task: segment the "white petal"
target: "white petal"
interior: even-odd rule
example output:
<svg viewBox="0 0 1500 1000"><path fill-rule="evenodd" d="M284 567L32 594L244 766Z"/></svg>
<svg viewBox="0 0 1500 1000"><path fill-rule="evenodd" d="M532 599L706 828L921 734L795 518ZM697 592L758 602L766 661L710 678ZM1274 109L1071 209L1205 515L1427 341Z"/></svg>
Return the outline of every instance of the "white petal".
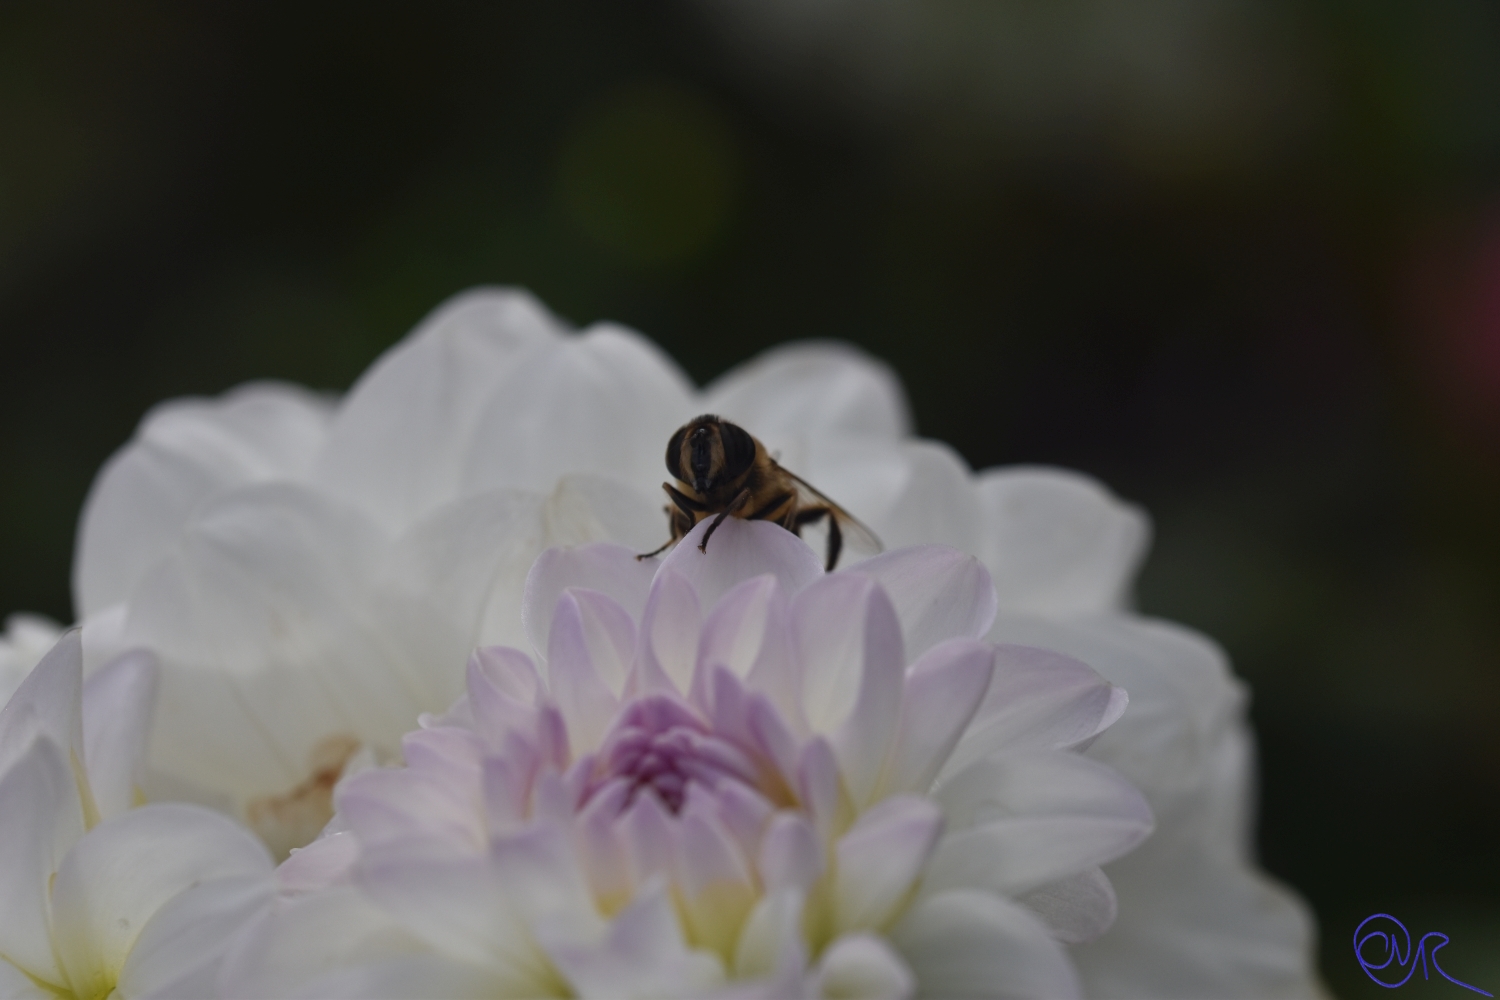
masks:
<svg viewBox="0 0 1500 1000"><path fill-rule="evenodd" d="M247 831L220 814L194 806L167 804L139 807L100 825L80 839L61 864L52 889L54 945L74 993L86 996L99 995L113 986L145 925L166 902L191 887L219 879L259 879L270 885L272 864L264 846Z"/></svg>
<svg viewBox="0 0 1500 1000"><path fill-rule="evenodd" d="M9 1000L56 1000L57 993L42 987L19 968L0 956L0 995Z"/></svg>
<svg viewBox="0 0 1500 1000"><path fill-rule="evenodd" d="M395 860L374 865L362 865L357 876L358 885L409 930L438 951L471 963L524 974L528 972L545 977L540 956L530 947L521 919L507 901L508 888L496 870L482 857L442 861Z"/></svg>
<svg viewBox="0 0 1500 1000"><path fill-rule="evenodd" d="M1067 1000L1081 995L1077 976L1060 944L1053 940L1045 927L1024 909L983 891L959 890L919 900L891 933L891 940L915 974L922 995L947 998L997 998Z"/></svg>
<svg viewBox="0 0 1500 1000"><path fill-rule="evenodd" d="M1016 900L1037 916L1051 931L1055 938L1070 945L1094 941L1107 931L1114 922L1118 912L1117 898L1109 879L1100 868L1092 868L1073 876L1047 884L1022 895Z"/></svg>
<svg viewBox="0 0 1500 1000"><path fill-rule="evenodd" d="M1095 480L1071 471L1037 467L1013 467L988 470L979 476L978 489L984 525L981 555L993 574L1001 605L1008 610L1054 616L1123 609L1132 580L1149 542L1149 522L1141 509L1117 500Z"/></svg>
<svg viewBox="0 0 1500 1000"><path fill-rule="evenodd" d="M806 543L784 528L768 522L729 517L715 531L706 551L699 551L699 544L712 523L711 519L702 520L662 561L662 571L671 570L681 574L694 588L704 609L712 609L723 595L742 582L766 574L774 575L783 594L793 595L824 575L821 560Z"/></svg>
<svg viewBox="0 0 1500 1000"><path fill-rule="evenodd" d="M692 386L671 359L638 333L616 326L600 323L576 337L561 338L523 360L493 389L470 444L462 478L465 493L505 486L549 493L566 473L587 472L616 479L650 493L663 469L662 453L672 433L693 415Z"/></svg>
<svg viewBox="0 0 1500 1000"><path fill-rule="evenodd" d="M738 423L772 447L800 434L828 435L852 434L894 439L909 433L910 419L900 382L887 366L846 344L808 342L778 346L732 369L705 389L705 409Z"/></svg>
<svg viewBox="0 0 1500 1000"><path fill-rule="evenodd" d="M485 288L457 295L434 310L413 333L379 359L350 391L333 424L316 474L319 485L356 504L390 530L397 529L459 494L461 471L481 414L507 375L526 359L560 338L561 326L530 294L518 290Z"/></svg>
<svg viewBox="0 0 1500 1000"><path fill-rule="evenodd" d="M618 603L636 620L641 619L658 565L654 560L636 560L636 553L622 546L606 543L594 543L571 548L552 548L542 553L531 568L526 579L522 610L523 623L531 646L539 655L546 656L552 619L559 597L567 587L583 587L604 593Z"/></svg>
<svg viewBox="0 0 1500 1000"><path fill-rule="evenodd" d="M746 996L763 996L770 1000L800 996L807 956L801 928L804 896L798 889L782 889L764 895L746 920L735 951L734 971L741 981L759 976L767 991L759 994L752 989Z"/></svg>
<svg viewBox="0 0 1500 1000"><path fill-rule="evenodd" d="M892 499L886 499L882 511L873 514L869 524L890 548L926 543L942 544L966 552L977 552L981 528L978 502L969 468L951 447L939 442L907 440L901 443L899 456L905 468L903 484Z"/></svg>
<svg viewBox="0 0 1500 1000"><path fill-rule="evenodd" d="M140 577L169 551L177 535L198 504L223 491L252 482L305 476L326 435L330 403L298 387L275 383L251 383L213 400L189 399L171 401L155 408L143 421L134 439L109 459L93 483L81 517L74 562L74 597L80 617L87 617L126 597Z"/></svg>
<svg viewBox="0 0 1500 1000"><path fill-rule="evenodd" d="M882 801L864 814L836 845L837 871L834 886L834 926L837 931L882 930L906 902L943 828L942 812L931 800L914 796L897 796Z"/></svg>
<svg viewBox="0 0 1500 1000"><path fill-rule="evenodd" d="M91 789L102 818L110 818L135 804L149 729L156 696L158 670L154 657L144 651L135 651L117 659L94 674L83 687L82 701L85 753Z"/></svg>
<svg viewBox="0 0 1500 1000"><path fill-rule="evenodd" d="M1129 616L1110 616L1056 624L1036 618L1002 615L987 637L993 641L1040 646L1076 657L1111 681L1129 691L1129 710L1088 748L1089 755L1114 765L1158 804L1161 796L1190 792L1204 782L1209 759L1224 730L1243 716L1246 698L1243 685L1232 676L1223 652L1211 641L1180 626ZM1084 675L1075 669L1078 695L1088 690ZM999 666L987 704L995 694L1001 673Z"/></svg>
<svg viewBox="0 0 1500 1000"><path fill-rule="evenodd" d="M915 659L940 642L956 638L976 639L984 635L993 623L997 600L986 569L977 559L955 549L923 545L891 551L856 564L849 571L876 578L891 597L899 618L908 659Z"/></svg>
<svg viewBox="0 0 1500 1000"><path fill-rule="evenodd" d="M44 734L71 756L70 765L81 768L85 760L82 727L81 691L82 679L81 633L74 629L64 634L21 683L0 712L0 774L4 773L24 754L30 751L32 742L37 734Z"/></svg>
<svg viewBox="0 0 1500 1000"><path fill-rule="evenodd" d="M222 958L233 942L233 937L257 915L271 906L275 883L265 875L215 880L188 888L165 903L146 923L119 975L117 990L121 997L148 996L166 998L212 997Z"/></svg>
<svg viewBox="0 0 1500 1000"><path fill-rule="evenodd" d="M0 954L37 978L61 986L66 985L56 964L49 933L49 892L52 878L67 851L83 832L83 821L74 776L62 748L47 736L39 736L0 778L0 913Z"/></svg>
<svg viewBox="0 0 1500 1000"><path fill-rule="evenodd" d="M1239 830L1249 778L1244 742L1236 734L1208 756L1204 784L1190 794L1173 796L1159 813L1159 830L1135 851L1107 867L1119 898L1119 917L1106 935L1074 953L1088 994L1106 997L1222 997L1322 996L1325 992L1315 975L1315 922L1305 903L1256 869Z"/></svg>
<svg viewBox="0 0 1500 1000"><path fill-rule="evenodd" d="M338 977L347 970L412 956L426 946L353 886L342 886L290 899L278 900L270 913L263 913L243 931L224 960L215 996L266 998L298 996L327 997L340 995L322 987L324 976Z"/></svg>
<svg viewBox="0 0 1500 1000"><path fill-rule="evenodd" d="M885 792L927 792L978 709L991 678L994 659L994 648L982 642L961 639L948 641L928 651L905 676L897 734L882 787Z"/></svg>
<svg viewBox="0 0 1500 1000"><path fill-rule="evenodd" d="M868 998L872 1000L899 1000L913 995L917 985L915 978L897 953L893 951L883 938L867 933L845 934L836 940L825 951L818 966L819 996L826 998Z"/></svg>
<svg viewBox="0 0 1500 1000"><path fill-rule="evenodd" d="M800 813L788 810L776 814L767 830L761 845L758 870L765 884L767 893L788 889L806 892L822 873L824 868L823 852L816 833L806 819Z"/></svg>
<svg viewBox="0 0 1500 1000"><path fill-rule="evenodd" d="M1115 723L1125 711L1128 699L1125 691L1110 684L1088 665L1050 650L1004 644L996 648L994 670L982 704L937 779L942 782L973 761L1002 749L1019 750L1077 746Z"/></svg>
<svg viewBox="0 0 1500 1000"><path fill-rule="evenodd" d="M873 794L894 737L899 714L905 664L900 627L889 598L875 580L855 574L831 574L808 588L793 602L792 621L804 684L804 705L814 732L831 734L849 793L860 806Z"/></svg>
<svg viewBox="0 0 1500 1000"><path fill-rule="evenodd" d="M162 688L151 752L153 765L180 778L242 797L285 793L308 777L309 760L318 744L337 734L390 751L420 712L444 709L462 688L462 657L452 662L419 656L398 644L399 630L378 614L367 589L384 539L354 511L302 488L285 484L245 487L206 507L185 531L174 555L151 571L136 590L125 630L126 642L155 650L162 665Z"/></svg>
<svg viewBox="0 0 1500 1000"><path fill-rule="evenodd" d="M1011 896L1115 859L1138 845L1155 827L1151 811L1137 790L1113 770L1067 751L992 756L965 769L935 792L949 827L928 868L923 891L938 892L963 887L987 888Z"/></svg>
<svg viewBox="0 0 1500 1000"><path fill-rule="evenodd" d="M481 851L485 843L482 808L482 789L477 772L467 795L455 793L453 786L405 768L377 768L354 775L339 784L334 797L339 814L359 839L362 853L381 857L387 847L403 848L409 843L419 843L424 853L471 856Z"/></svg>
<svg viewBox="0 0 1500 1000"><path fill-rule="evenodd" d="M576 752L586 752L597 747L614 718L619 702L618 694L610 689L604 673L610 671L617 682L622 680L622 661L634 639L628 616L615 604L614 609L625 618L623 632L617 619L611 626L603 616L587 611L579 591L568 590L560 597L551 624L546 671L548 688L567 722L570 743ZM603 606L608 599L594 591L598 599L587 602L591 608ZM630 644L620 646L620 638Z"/></svg>
<svg viewBox="0 0 1500 1000"><path fill-rule="evenodd" d="M289 857L276 869L276 891L289 895L309 892L349 881L354 864L359 858L359 842L355 833L346 830L325 834L305 847L292 850Z"/></svg>
<svg viewBox="0 0 1500 1000"><path fill-rule="evenodd" d="M596 943L570 940L544 927L540 940L577 995L584 998L637 998L641 1000L700 996L723 981L723 968L711 953L688 949L669 898L659 882L641 893L611 921L602 941Z"/></svg>
<svg viewBox="0 0 1500 1000"><path fill-rule="evenodd" d="M520 616L526 576L544 546L541 495L501 489L440 506L416 523L394 543L380 571L379 587L395 599L419 606L450 630L460 656L476 645L527 646Z"/></svg>

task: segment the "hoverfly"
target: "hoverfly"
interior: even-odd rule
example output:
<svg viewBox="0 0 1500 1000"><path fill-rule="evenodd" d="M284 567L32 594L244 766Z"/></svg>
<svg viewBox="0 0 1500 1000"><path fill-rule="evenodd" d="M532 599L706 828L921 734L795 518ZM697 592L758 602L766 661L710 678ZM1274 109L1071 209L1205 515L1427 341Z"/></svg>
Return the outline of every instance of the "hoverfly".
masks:
<svg viewBox="0 0 1500 1000"><path fill-rule="evenodd" d="M702 519L714 517L698 548L704 552L711 536L726 517L771 521L800 536L801 528L827 518L826 571L833 571L842 550L845 532L862 548L878 553L882 547L878 537L849 513L798 476L779 465L762 443L738 426L709 413L691 420L672 436L666 450L666 469L678 482L662 484L672 503L666 509L672 538L657 550L637 556L642 559L657 555L687 535Z"/></svg>

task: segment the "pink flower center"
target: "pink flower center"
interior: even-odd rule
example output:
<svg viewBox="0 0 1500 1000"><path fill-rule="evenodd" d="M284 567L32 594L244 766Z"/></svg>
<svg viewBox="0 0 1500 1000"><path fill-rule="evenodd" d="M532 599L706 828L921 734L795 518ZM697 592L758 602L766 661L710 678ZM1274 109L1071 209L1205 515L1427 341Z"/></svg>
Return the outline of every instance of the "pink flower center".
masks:
<svg viewBox="0 0 1500 1000"><path fill-rule="evenodd" d="M623 782L628 789L620 809L628 808L638 794L649 789L671 813L679 813L687 796L689 783L698 782L713 792L730 780L755 788L757 769L751 759L728 741L712 733L702 719L680 702L669 697L653 696L630 703L619 718L598 754L600 765L586 798L607 784Z"/></svg>

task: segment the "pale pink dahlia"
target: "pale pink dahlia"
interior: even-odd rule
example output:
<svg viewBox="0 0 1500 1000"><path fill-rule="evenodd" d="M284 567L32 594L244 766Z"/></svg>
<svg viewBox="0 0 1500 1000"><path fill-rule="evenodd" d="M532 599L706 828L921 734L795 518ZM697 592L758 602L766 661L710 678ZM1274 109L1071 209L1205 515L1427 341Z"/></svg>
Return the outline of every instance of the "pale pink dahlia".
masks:
<svg viewBox="0 0 1500 1000"><path fill-rule="evenodd" d="M936 545L901 549L826 576L810 547L776 525L728 519L700 553L701 526L661 562L604 543L546 551L527 577L523 618L534 654L503 646L480 650L469 663L466 696L404 740L405 767L361 772L339 786L331 831L281 868L285 897L241 948L223 987L231 993L547 996L1076 996L1079 984L1063 943L1094 938L1114 920L1114 895L1099 866L1132 849L1153 827L1140 793L1109 768L1070 751L1110 726L1125 708L1125 694L1080 662L1039 649L983 643L998 603L988 573L975 558ZM349 929L320 949L309 931L336 919Z"/></svg>

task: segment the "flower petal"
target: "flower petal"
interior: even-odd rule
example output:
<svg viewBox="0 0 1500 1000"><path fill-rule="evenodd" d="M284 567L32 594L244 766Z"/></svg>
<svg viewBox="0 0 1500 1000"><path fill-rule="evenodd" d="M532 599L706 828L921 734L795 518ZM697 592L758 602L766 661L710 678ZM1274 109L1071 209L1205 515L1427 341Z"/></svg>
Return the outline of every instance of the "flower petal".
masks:
<svg viewBox="0 0 1500 1000"><path fill-rule="evenodd" d="M32 976L62 988L66 985L55 958L49 933L51 880L67 851L83 832L83 819L74 776L64 751L50 736L40 735L0 777L0 901L0 954Z"/></svg>
<svg viewBox="0 0 1500 1000"><path fill-rule="evenodd" d="M522 617L526 634L533 649L544 658L548 647L552 620L559 598L567 587L581 587L601 592L620 604L636 621L641 620L658 566L654 560L637 560L635 552L622 546L606 543L593 543L570 548L549 548L538 557L527 575L522 606Z"/></svg>
<svg viewBox="0 0 1500 1000"><path fill-rule="evenodd" d="M957 550L935 545L920 545L887 552L854 565L847 572L858 573L879 580L897 609L908 659L915 659L940 642L956 638L980 639L989 629L995 617L996 598L987 570L977 559Z"/></svg>
<svg viewBox="0 0 1500 1000"><path fill-rule="evenodd" d="M1155 828L1151 811L1137 789L1111 769L1073 753L1055 751L995 756L969 766L935 792L950 828L931 860L924 882L924 893L966 887L985 888L1011 896L1113 860L1137 846Z"/></svg>
<svg viewBox="0 0 1500 1000"><path fill-rule="evenodd" d="M801 700L802 684L797 660L791 645L789 615L787 604L774 577L765 575L742 583L726 594L705 622L697 656L699 669L712 665L722 665L744 680L748 689L764 694L784 717L796 727L805 729Z"/></svg>
<svg viewBox="0 0 1500 1000"><path fill-rule="evenodd" d="M705 408L738 423L770 445L800 433L873 435L893 439L910 432L910 417L900 382L885 364L844 343L802 342L775 347L724 374L705 389Z"/></svg>
<svg viewBox="0 0 1500 1000"><path fill-rule="evenodd" d="M218 879L187 888L163 904L141 930L118 977L118 996L212 997L223 957L233 942L234 935L258 914L270 908L276 883L263 875Z"/></svg>
<svg viewBox="0 0 1500 1000"><path fill-rule="evenodd" d="M979 507L968 466L952 448L940 442L906 440L899 447L899 456L905 468L904 483L892 499L887 499L883 510L874 514L870 523L887 546L894 547L930 543L945 545L966 552L977 552L981 529Z"/></svg>
<svg viewBox="0 0 1500 1000"><path fill-rule="evenodd" d="M146 923L172 898L194 886L222 879L257 879L271 885L272 864L265 847L246 830L217 812L181 804L146 805L109 820L84 835L71 849L58 870L52 889L53 943L73 993L84 996L104 995L113 987Z"/></svg>
<svg viewBox="0 0 1500 1000"><path fill-rule="evenodd" d="M462 469L481 414L506 376L525 360L560 339L562 325L525 291L482 287L453 297L433 311L407 338L380 358L352 388L336 416L315 477L320 487L359 506L388 530L397 530L459 494Z"/></svg>
<svg viewBox="0 0 1500 1000"><path fill-rule="evenodd" d="M766 574L774 575L783 594L792 595L823 575L822 562L808 545L786 529L768 522L728 517L716 529L706 552L698 548L712 523L711 519L703 520L677 544L662 562L662 571L670 569L681 574L694 587L704 608L711 609L729 591L742 582Z"/></svg>
<svg viewBox="0 0 1500 1000"><path fill-rule="evenodd" d="M184 533L173 556L155 567L138 586L123 633L127 644L153 649L162 664L162 691L151 751L153 765L179 778L245 798L281 794L306 779L313 750L331 735L343 735L390 752L421 711L445 708L461 689L461 661L426 660L401 647L397 630L378 616L367 589L384 539L358 513L298 486L276 484L245 487L205 507Z"/></svg>
<svg viewBox="0 0 1500 1000"><path fill-rule="evenodd" d="M885 793L902 792L927 793L980 706L991 677L995 655L993 647L977 641L960 639L941 644L928 651L906 674L897 733L881 788Z"/></svg>
<svg viewBox="0 0 1500 1000"><path fill-rule="evenodd" d="M687 998L703 996L723 981L724 969L711 953L690 949L684 939L670 900L659 881L642 892L612 920L599 943L570 940L546 927L540 937L543 946L579 998Z"/></svg>
<svg viewBox="0 0 1500 1000"><path fill-rule="evenodd" d="M1017 901L1041 919L1056 939L1068 944L1093 942L1106 932L1114 922L1118 911L1117 898L1109 879L1100 868L1091 868L1078 874L1040 887L1022 895Z"/></svg>
<svg viewBox="0 0 1500 1000"><path fill-rule="evenodd" d="M804 684L804 705L813 731L831 735L848 792L858 806L867 803L874 792L897 728L905 663L900 628L892 603L878 583L858 574L832 574L809 587L792 603L792 623Z"/></svg>
<svg viewBox="0 0 1500 1000"><path fill-rule="evenodd" d="M915 977L902 959L881 937L866 932L842 935L825 950L818 966L817 976L820 996L899 1000L914 995L917 985Z"/></svg>
<svg viewBox="0 0 1500 1000"><path fill-rule="evenodd" d="M253 482L305 476L326 435L331 409L328 401L298 387L279 383L250 383L213 400L185 399L163 403L146 416L132 441L110 458L93 482L80 519L73 574L75 605L81 619L124 599L147 570L169 552L180 530L200 503L228 489Z"/></svg>
<svg viewBox="0 0 1500 1000"><path fill-rule="evenodd" d="M614 673L618 682L623 671L621 661L633 643L634 636L622 630L618 619L594 614L608 599L594 591L598 599L586 601L581 591L569 589L560 597L551 623L546 670L548 687L567 723L570 745L579 753L597 748L613 720L619 703L618 693L611 690L605 676L606 671ZM628 616L615 604L614 608L624 619L623 628L632 630ZM630 644L620 647L620 639Z"/></svg>
<svg viewBox="0 0 1500 1000"><path fill-rule="evenodd" d="M697 592L685 577L665 565L657 574L644 609L639 637L641 647L637 658L639 675L635 680L634 693L643 694L665 688L680 695L693 691L701 631L702 610Z"/></svg>
<svg viewBox="0 0 1500 1000"><path fill-rule="evenodd" d="M221 966L218 988L212 995L263 998L304 996L310 999L342 995L327 985L363 968L411 957L427 946L351 884L296 897L278 899L270 912L261 912L239 936ZM351 994L355 997L375 995L369 992Z"/></svg>
<svg viewBox="0 0 1500 1000"><path fill-rule="evenodd" d="M389 550L379 570L378 588L395 601L418 607L447 630L432 646L448 641L461 657L478 645L527 646L521 611L526 577L544 545L541 495L513 490L494 490L438 507L411 526Z"/></svg>
<svg viewBox="0 0 1500 1000"><path fill-rule="evenodd" d="M499 487L516 487L549 494L560 477L570 472L588 472L649 489L649 481L642 481L642 470L661 467L663 448L674 431L693 415L692 385L672 360L641 335L619 326L599 323L575 337L560 338L522 360L493 390L476 426L464 466L462 492L472 492Z"/></svg>
<svg viewBox="0 0 1500 1000"><path fill-rule="evenodd" d="M833 890L835 931L883 930L908 899L943 829L942 811L931 800L915 796L894 796L882 801L859 817L852 829L839 840L835 848L837 864Z"/></svg>
<svg viewBox="0 0 1500 1000"><path fill-rule="evenodd" d="M151 719L155 704L158 670L154 657L146 651L135 651L118 658L95 673L83 687L82 706L86 761L90 785L101 816L107 819L135 805Z"/></svg>
<svg viewBox="0 0 1500 1000"><path fill-rule="evenodd" d="M1081 995L1077 976L1062 946L1052 939L1047 929L1024 909L983 891L958 890L918 900L889 935L918 980L925 995L948 998L997 998L1067 1000Z"/></svg>
<svg viewBox="0 0 1500 1000"><path fill-rule="evenodd" d="M1077 746L1110 726L1124 713L1128 699L1125 691L1110 684L1088 665L1050 650L1004 644L995 648L995 667L982 704L939 775L940 784L968 764L1003 749L1008 751Z"/></svg>
<svg viewBox="0 0 1500 1000"><path fill-rule="evenodd" d="M1139 508L1119 501L1093 479L1067 470L1038 467L1013 467L982 472L977 485L984 526L980 554L992 571L1001 606L1010 611L1059 616L1122 609L1133 577L1145 553L1150 534L1149 521Z"/></svg>
<svg viewBox="0 0 1500 1000"><path fill-rule="evenodd" d="M62 749L71 766L81 767L85 760L82 726L81 692L82 684L81 632L76 628L65 633L24 679L0 711L0 774L4 774L20 757L32 750L32 742L38 734L44 734Z"/></svg>

